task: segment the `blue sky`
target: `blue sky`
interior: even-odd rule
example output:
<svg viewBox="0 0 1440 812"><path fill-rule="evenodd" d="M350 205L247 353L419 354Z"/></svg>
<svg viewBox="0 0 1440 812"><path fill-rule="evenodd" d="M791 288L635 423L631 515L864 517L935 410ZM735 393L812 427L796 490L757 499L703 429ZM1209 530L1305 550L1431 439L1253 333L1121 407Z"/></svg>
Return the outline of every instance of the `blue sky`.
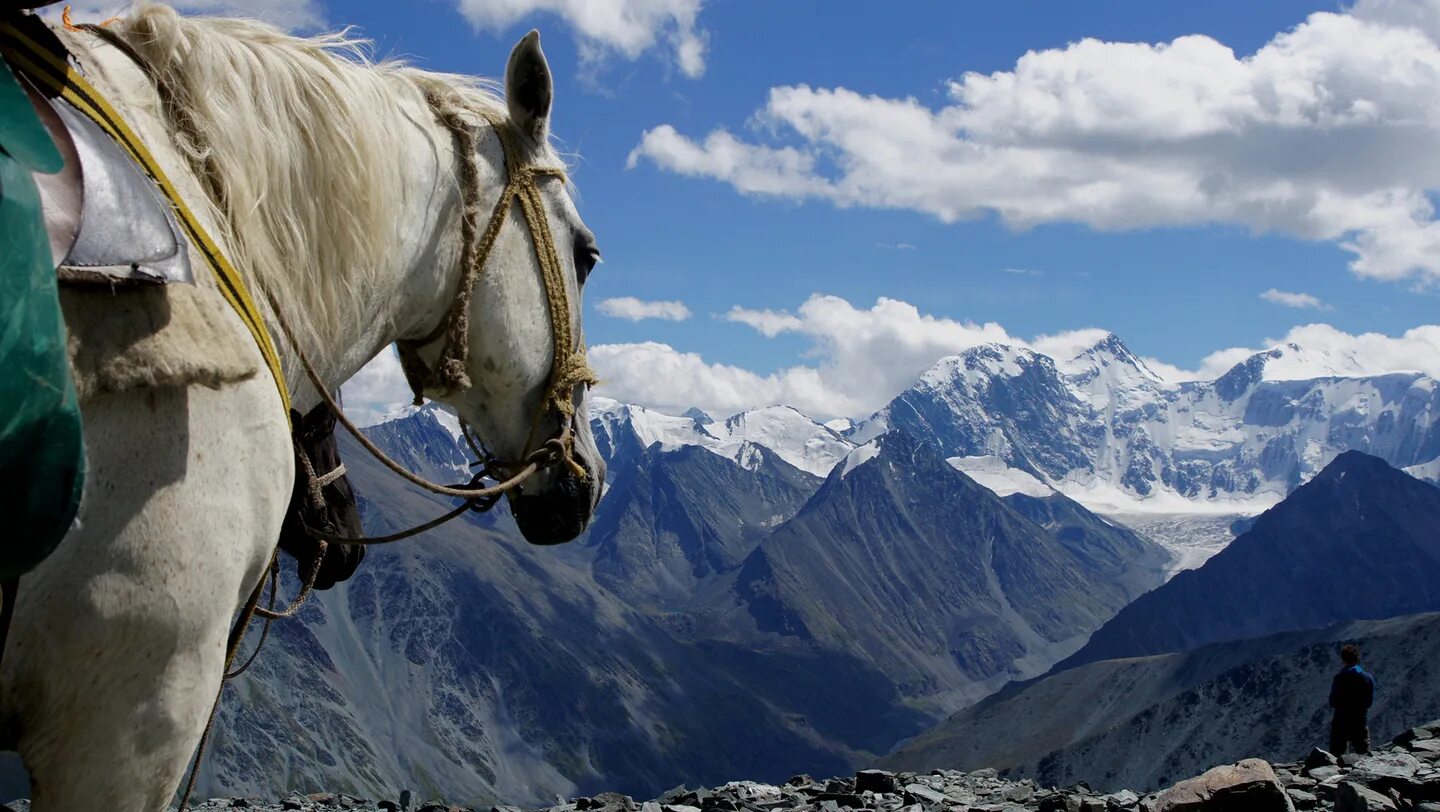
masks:
<svg viewBox="0 0 1440 812"><path fill-rule="evenodd" d="M1085 328L1111 329L1170 375L1207 374L1300 326L1323 323L1336 329L1298 333L1376 368L1433 368L1440 339L1440 312L1440 241L1428 200L1440 177L1440 3L1430 0L1363 0L1354 8L1330 2L1082 3L991 2L887 4L806 0L345 0L194 0L189 7L260 12L301 27L355 25L387 56L403 56L423 67L496 76L517 37L537 26L557 80L553 129L575 161L581 212L597 234L606 260L587 287L586 331L613 396L669 408L695 403L721 412L783 398L815 413L864 411L942 354L998 333L1023 342ZM664 303L684 320L622 318L648 308L600 303L623 297ZM1084 341L1085 333L1036 346L1058 351Z"/></svg>

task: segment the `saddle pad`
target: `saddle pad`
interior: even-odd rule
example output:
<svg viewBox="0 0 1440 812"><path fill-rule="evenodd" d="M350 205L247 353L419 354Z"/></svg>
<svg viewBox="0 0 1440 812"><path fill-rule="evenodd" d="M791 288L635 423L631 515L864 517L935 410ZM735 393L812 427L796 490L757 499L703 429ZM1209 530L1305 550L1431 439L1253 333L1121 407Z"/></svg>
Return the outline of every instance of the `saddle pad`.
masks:
<svg viewBox="0 0 1440 812"><path fill-rule="evenodd" d="M249 333L234 319L228 302L215 290L193 285L169 285L104 288L62 288L60 300L70 332L69 353L75 384L82 402L103 394L124 392L146 387L182 387L198 384L213 388L253 378L260 371L260 361Z"/></svg>

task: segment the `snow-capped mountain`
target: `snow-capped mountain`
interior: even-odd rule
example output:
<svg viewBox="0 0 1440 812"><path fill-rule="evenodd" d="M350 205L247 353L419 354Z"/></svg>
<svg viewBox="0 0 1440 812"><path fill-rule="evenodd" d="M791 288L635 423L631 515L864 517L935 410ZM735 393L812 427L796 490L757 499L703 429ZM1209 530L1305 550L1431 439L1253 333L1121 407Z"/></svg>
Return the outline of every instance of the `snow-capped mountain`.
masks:
<svg viewBox="0 0 1440 812"><path fill-rule="evenodd" d="M1345 450L1363 450L1399 467L1423 465L1440 457L1440 385L1419 372L1345 377L1331 374L1354 365L1292 344L1255 354L1214 381L1164 383L1113 334L1075 357L1062 362L1028 349L991 344L941 360L914 385L848 434L850 440L865 440L896 428L933 440L945 454L961 457L994 457L1098 511L1254 513L1278 501Z"/></svg>
<svg viewBox="0 0 1440 812"><path fill-rule="evenodd" d="M819 423L789 406L773 406L742 412L719 422L695 408L678 417L596 396L589 401L592 424L602 444L602 452L638 444L639 450L659 442L663 451L686 446L698 446L726 458L745 464L747 459L754 460L752 446L763 446L794 467L822 478L855 446L835 430Z"/></svg>

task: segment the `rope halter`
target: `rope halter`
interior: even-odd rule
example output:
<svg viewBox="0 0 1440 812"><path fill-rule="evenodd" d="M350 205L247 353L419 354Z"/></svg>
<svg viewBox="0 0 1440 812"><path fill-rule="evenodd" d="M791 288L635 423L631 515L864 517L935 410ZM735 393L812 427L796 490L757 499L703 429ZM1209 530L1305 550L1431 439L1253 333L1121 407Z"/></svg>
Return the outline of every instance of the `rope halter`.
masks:
<svg viewBox="0 0 1440 812"><path fill-rule="evenodd" d="M581 384L593 385L598 382L573 327L565 276L537 180L542 177L565 178L564 168L529 164L508 123L491 112L466 104L458 92L428 91L426 101L453 136L461 165L461 276L455 298L435 329L423 338L396 341L402 369L414 395L414 405L422 405L424 391L438 392L441 397L464 391L472 386L468 371L471 306L475 284L483 271L513 203L518 202L529 230L545 289L553 343L552 365L546 387L532 420L522 460L528 460L536 450L536 437L542 419L551 410L561 418L562 428L557 438L564 447L560 462L582 477L585 470L573 459L570 425L574 417L574 389ZM478 230L481 211L478 149L481 126L471 119L478 114L498 136L504 153L507 179L482 233ZM435 367L427 366L418 350L443 338L440 356ZM492 459L491 464L502 469L509 466Z"/></svg>

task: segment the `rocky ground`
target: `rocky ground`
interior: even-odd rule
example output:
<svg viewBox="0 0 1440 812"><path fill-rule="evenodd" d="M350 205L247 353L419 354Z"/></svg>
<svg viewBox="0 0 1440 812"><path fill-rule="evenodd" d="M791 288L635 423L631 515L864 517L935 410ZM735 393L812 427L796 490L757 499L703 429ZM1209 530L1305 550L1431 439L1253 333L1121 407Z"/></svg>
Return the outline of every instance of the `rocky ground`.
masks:
<svg viewBox="0 0 1440 812"><path fill-rule="evenodd" d="M1142 796L1128 790L1105 794L1093 792L1083 784L1066 788L1039 787L1032 780L1010 781L989 768L970 772L936 770L926 774L864 770L852 777L818 780L806 775L794 776L781 787L740 780L712 789L675 788L657 799L642 802L614 793L568 800L557 797L555 805L536 812L918 812L1306 812L1313 809L1337 812L1440 812L1440 720L1410 730L1366 756L1351 754L1339 758L1316 748L1303 761L1272 764L1257 758L1217 767L1163 791ZM385 810L389 812L475 812L470 808L417 799L409 790L392 799L364 799L336 793L294 794L276 802L253 798L211 799L191 805L193 810L242 809L254 812L330 812L334 810ZM0 812L29 812L28 801L0 805ZM522 812L516 807L494 806L488 812Z"/></svg>

